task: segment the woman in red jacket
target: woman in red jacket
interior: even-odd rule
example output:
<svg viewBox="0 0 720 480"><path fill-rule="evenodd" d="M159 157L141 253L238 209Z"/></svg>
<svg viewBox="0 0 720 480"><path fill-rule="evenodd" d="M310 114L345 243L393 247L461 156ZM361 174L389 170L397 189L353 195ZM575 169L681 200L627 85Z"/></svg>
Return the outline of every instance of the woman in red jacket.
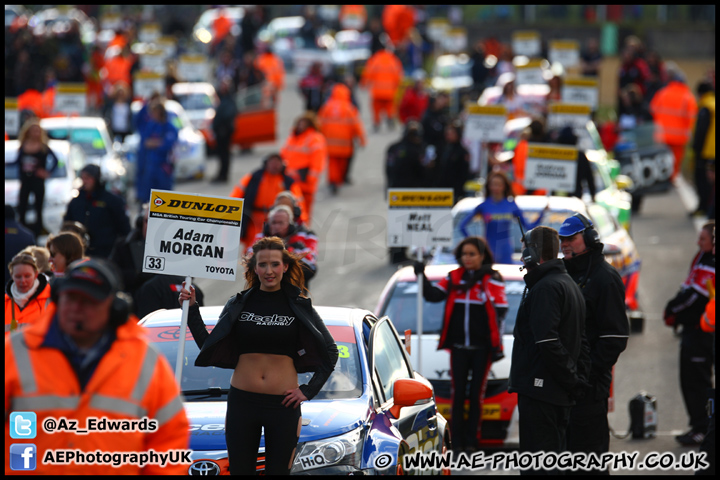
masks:
<svg viewBox="0 0 720 480"><path fill-rule="evenodd" d="M502 276L492 268L493 255L484 238L472 236L461 241L455 250L455 256L460 267L452 271L434 287L423 275L423 295L426 301L435 302L446 300L443 326L438 348L450 350L452 389L452 410L451 427L454 443L459 450L476 451L480 426L482 405L490 366L492 362L502 358L502 337L503 323L508 307ZM470 408L468 422L464 420L463 408L466 398L465 394L469 375L471 371L470 390ZM423 263L415 262L415 274L421 273L424 267Z"/></svg>

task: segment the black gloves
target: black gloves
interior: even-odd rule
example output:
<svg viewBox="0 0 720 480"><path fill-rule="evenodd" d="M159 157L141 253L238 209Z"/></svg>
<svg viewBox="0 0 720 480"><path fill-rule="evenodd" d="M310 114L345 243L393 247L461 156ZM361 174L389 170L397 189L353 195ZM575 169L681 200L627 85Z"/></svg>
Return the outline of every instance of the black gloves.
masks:
<svg viewBox="0 0 720 480"><path fill-rule="evenodd" d="M496 362L505 358L505 356L502 347L497 347L499 348L493 348L491 352L491 362Z"/></svg>
<svg viewBox="0 0 720 480"><path fill-rule="evenodd" d="M582 379L578 379L578 380L571 390L571 397L575 400L580 400L584 399L587 395L591 393L593 388L588 382Z"/></svg>
<svg viewBox="0 0 720 480"><path fill-rule="evenodd" d="M414 274L419 275L422 273L424 273L424 269L425 267L424 263L419 261L415 261L413 264Z"/></svg>

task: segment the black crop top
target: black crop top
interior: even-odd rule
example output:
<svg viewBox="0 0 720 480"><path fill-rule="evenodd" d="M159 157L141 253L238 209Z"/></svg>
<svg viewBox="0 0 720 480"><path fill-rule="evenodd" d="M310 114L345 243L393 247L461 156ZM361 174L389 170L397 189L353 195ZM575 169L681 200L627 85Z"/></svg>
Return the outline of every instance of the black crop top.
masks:
<svg viewBox="0 0 720 480"><path fill-rule="evenodd" d="M295 360L298 356L299 320L291 309L287 298L283 291L268 292L257 289L248 299L242 311L233 328L233 334L239 346L240 355L247 353L260 353L286 355Z"/></svg>

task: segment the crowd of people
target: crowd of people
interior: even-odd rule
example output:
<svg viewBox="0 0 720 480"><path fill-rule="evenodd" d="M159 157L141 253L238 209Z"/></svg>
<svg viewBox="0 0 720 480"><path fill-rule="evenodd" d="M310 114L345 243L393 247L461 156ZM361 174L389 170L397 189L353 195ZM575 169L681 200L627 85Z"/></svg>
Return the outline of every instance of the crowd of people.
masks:
<svg viewBox="0 0 720 480"><path fill-rule="evenodd" d="M83 186L68 206L62 231L49 235L44 247L35 244L42 231L44 180L58 164L36 119L26 121L20 133L21 194L17 212L6 204L6 267L5 323L7 360L5 393L18 402L28 395L26 374L38 379L43 392L85 401L91 379L103 374L107 380L94 393L107 394L116 378L136 378L140 368L150 394L131 400L164 421L160 433L133 449L187 447L188 422L169 366L162 356L142 365L148 345L135 323L144 314L190 301L189 325L200 352L197 365L235 368L228 400L227 439L231 473L255 471L257 441L247 442L239 432L264 430L274 443L267 456L266 473L289 473L288 461L297 443L301 403L316 395L337 362L337 347L306 297L310 281L318 273L318 238L311 228L315 201L326 168L328 189L335 196L351 179L352 160L368 141L355 96L355 87L368 89L374 133L399 126L400 136L385 152L386 188L451 188L456 202L466 195L465 182L484 172L473 171L463 132L463 115L451 115L449 94L426 92L422 68L430 47L409 6L387 6L379 19L358 8L346 9L339 22L358 23L372 33L372 54L357 85L352 77L326 76L317 63L300 80L297 88L306 101L285 143L235 184L228 195L245 199L242 240L246 250L246 289L228 302L221 321L209 334L199 312L204 296L197 286L184 285L181 277L143 273L142 264L151 189L173 190L172 149L178 135L161 101L172 96L171 89L151 95L137 115L131 115L132 75L139 63L129 47L137 36L136 25L127 24L107 46L118 51L110 58L96 46L84 53L77 24L54 40L32 34L23 24L11 31L12 62L5 96L21 96L30 89L45 92L57 82L88 82L97 110L102 108L114 135L124 136L134 127L140 134L135 187L141 210L131 225L126 200L106 190L99 166L89 164L78 173ZM508 391L518 394L521 451L609 452L608 401L613 366L627 345L628 333L623 281L602 256L603 245L590 220L579 214L567 218L558 231L542 225L543 215L526 227L522 258L527 288L518 314ZM520 135L508 173L497 158L491 156L484 201L459 225L466 237L454 250L458 268L436 286L427 282L423 294L428 301L445 303L443 330L438 348L450 350L454 413L462 410L468 385L471 398L469 418L453 414L452 429L457 450L476 450L485 385L491 363L502 358L502 324L507 308L503 280L492 264L513 262L508 218L523 217L512 197L525 193L546 194L526 189L523 181L529 141L577 145L577 137L567 128L549 132L541 112ZM668 65L631 37L623 51L619 74L618 129L654 121L659 142L669 145L675 156L673 178L679 174L686 147L692 140L701 213L714 216L714 110L714 85L702 81L696 100L678 66ZM284 85L284 67L269 45L256 41L257 32L270 20L262 5L247 10L236 38L222 12L215 21L209 55L216 63L213 73L220 101L213 124L221 166L213 184L230 182L230 148L237 107L232 98L239 89L260 85L276 101ZM692 429L676 439L683 445L697 445L705 439L709 424L702 411L712 363L710 336L700 330L701 319L714 294L714 223L705 224L687 282L665 309L667 325L682 328L681 385ZM527 113L514 85L511 50L489 38L474 47L473 91L478 95L498 79L506 79L499 101L515 114ZM307 385L297 386L297 373L303 371L289 346L301 334L315 360L315 374ZM236 319L246 314L297 315L299 323L270 332ZM596 188L585 155L579 152L576 197ZM37 372L39 368L57 368L78 378L81 394ZM597 74L601 57L595 41L582 54L584 74ZM321 26L310 9L301 35L311 44L317 41ZM99 360L116 355L115 347L135 359L112 372ZM469 236L465 226L478 214L486 222L485 238ZM559 100L562 78L554 76L546 103ZM35 197L36 223L24 226L30 193ZM391 249L391 263L405 261L404 252ZM400 95L401 81L408 76L414 81ZM165 81L168 88L177 80L171 70ZM499 61L491 68L485 60L492 53ZM272 371L273 384L258 381ZM258 416L238 415L251 407ZM415 263L415 272L421 275L425 265ZM18 364L32 358L30 369ZM235 347L223 339L238 338Z"/></svg>

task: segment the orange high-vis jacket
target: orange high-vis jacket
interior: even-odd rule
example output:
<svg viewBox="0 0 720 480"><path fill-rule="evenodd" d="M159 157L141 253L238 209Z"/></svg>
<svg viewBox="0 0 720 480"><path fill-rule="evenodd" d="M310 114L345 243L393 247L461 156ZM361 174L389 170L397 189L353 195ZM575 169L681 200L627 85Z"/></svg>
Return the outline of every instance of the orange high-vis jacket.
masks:
<svg viewBox="0 0 720 480"><path fill-rule="evenodd" d="M18 329L26 327L38 321L44 314L50 304L50 294L51 290L50 285L43 274L38 275L39 285L36 291L30 298L22 309L7 292L5 295L5 334L9 332L14 319Z"/></svg>
<svg viewBox="0 0 720 480"><path fill-rule="evenodd" d="M361 85L370 89L372 99L394 99L398 88L403 77L403 71L402 64L398 58L392 53L387 50L383 49L375 53L367 62L361 78Z"/></svg>
<svg viewBox="0 0 720 480"><path fill-rule="evenodd" d="M258 232L262 231L263 225L267 218L267 214L274 204L275 199L278 193L286 190L285 176L281 174L272 174L264 172L257 187L257 192L253 205L243 205L244 212L249 212L251 219L251 223L245 227L245 234L242 240L247 245L249 241L253 240ZM242 177L232 190L230 196L236 198L245 198L247 188L255 172L251 172ZM289 190L295 197L301 207L301 212L305 211L302 191L298 182L294 181L290 186ZM302 214L301 215L300 221L306 221Z"/></svg>
<svg viewBox="0 0 720 480"><path fill-rule="evenodd" d="M414 27L415 23L415 16L413 8L408 5L386 5L383 11L382 18L383 27L394 45L396 46L408 37L410 29Z"/></svg>
<svg viewBox="0 0 720 480"><path fill-rule="evenodd" d="M363 126L356 107L351 102L351 93L348 87L342 84L338 84L333 87L330 97L320 109L318 115L322 133L326 140L329 157L350 158L354 150L354 140L357 138L361 145L365 146L365 136Z"/></svg>
<svg viewBox="0 0 720 480"><path fill-rule="evenodd" d="M214 35L211 43L216 44L223 40L225 36L229 33L232 27L233 23L224 13L220 13L213 22L212 27Z"/></svg>
<svg viewBox="0 0 720 480"><path fill-rule="evenodd" d="M104 76L104 80L112 86L121 81L124 82L128 85L132 85L132 80L130 71L133 63L131 58L127 58L120 55L118 55L108 60L101 72L101 75Z"/></svg>
<svg viewBox="0 0 720 480"><path fill-rule="evenodd" d="M76 463L53 465L42 461L48 450L62 449L93 453L150 452L167 453L171 450L185 450L189 448L189 424L183 405L183 400L168 361L147 341L148 330L137 324L137 318L133 316L116 330L116 340L100 360L87 385L82 389L74 370L65 354L53 345L43 345L56 312L53 303L42 319L37 323L5 337L5 451L9 451L10 445L19 441L10 437L9 412L33 411L37 418L37 437L29 442L37 446L36 470L31 473L51 475L152 474L186 475L189 464L150 465L126 464L116 467L105 464L80 465ZM144 418L157 423L155 431L141 431L91 432L80 435L70 431L47 434L41 431L43 423L49 417L78 421L77 428L85 428L88 417L106 418L110 420L139 420ZM10 455L5 455L5 474L14 473L10 468Z"/></svg>
<svg viewBox="0 0 720 480"><path fill-rule="evenodd" d="M256 68L263 72L267 81L272 84L276 91L281 91L284 87L285 69L281 59L275 55L269 52L266 52L261 54L256 58L255 63Z"/></svg>
<svg viewBox="0 0 720 480"><path fill-rule="evenodd" d="M367 12L364 5L342 5L339 14L339 22L343 29L355 29L359 31L363 30L367 21Z"/></svg>
<svg viewBox="0 0 720 480"><path fill-rule="evenodd" d="M317 189L318 183L327 163L328 154L326 141L322 134L310 126L299 135L291 133L280 153L287 164L286 173L299 179L299 183L304 197L312 196ZM312 205L307 205L308 209L312 209Z"/></svg>
<svg viewBox="0 0 720 480"><path fill-rule="evenodd" d="M685 145L690 141L692 129L694 125L698 109L696 100L688 86L681 82L671 81L668 85L657 92L650 103L650 110L656 125L655 130L655 141L670 145Z"/></svg>

